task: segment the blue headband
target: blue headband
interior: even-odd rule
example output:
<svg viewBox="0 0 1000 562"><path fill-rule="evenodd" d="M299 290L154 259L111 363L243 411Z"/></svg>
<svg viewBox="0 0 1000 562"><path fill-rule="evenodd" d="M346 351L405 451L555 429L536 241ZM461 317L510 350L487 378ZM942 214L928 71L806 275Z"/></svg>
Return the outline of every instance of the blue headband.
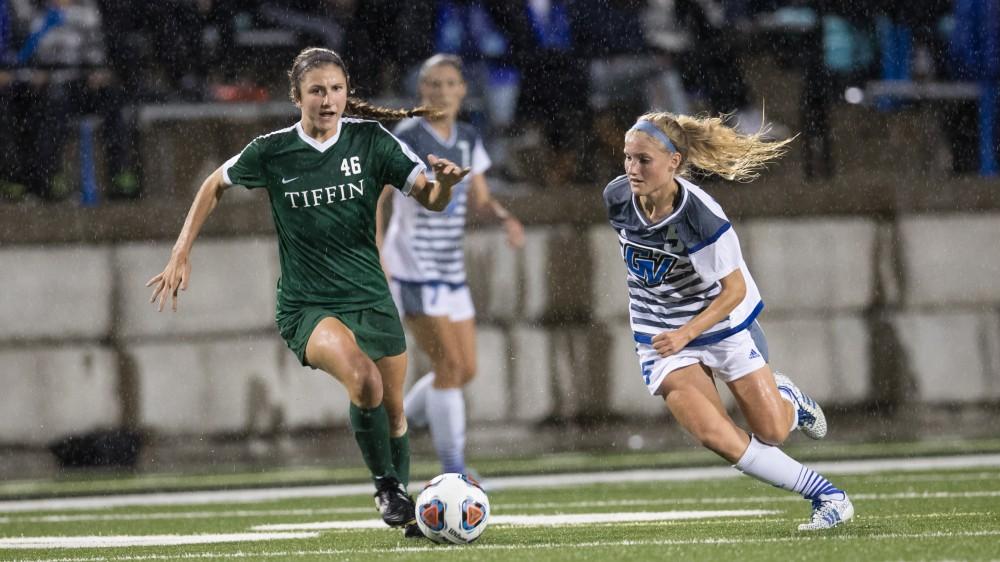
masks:
<svg viewBox="0 0 1000 562"><path fill-rule="evenodd" d="M646 120L638 120L629 131L639 131L643 132L660 141L666 148L670 152L678 152L678 151L667 135L658 127L650 121Z"/></svg>

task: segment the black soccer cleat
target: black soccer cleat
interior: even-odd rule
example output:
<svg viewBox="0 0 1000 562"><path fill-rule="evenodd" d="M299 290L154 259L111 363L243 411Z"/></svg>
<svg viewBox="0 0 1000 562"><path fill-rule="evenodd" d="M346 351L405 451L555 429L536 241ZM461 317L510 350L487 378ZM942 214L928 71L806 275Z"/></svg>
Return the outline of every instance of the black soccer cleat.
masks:
<svg viewBox="0 0 1000 562"><path fill-rule="evenodd" d="M391 527L400 527L415 522L415 506L413 500L406 492L404 487L397 479L390 477L376 478L376 486L377 490L374 495L375 504L384 522Z"/></svg>
<svg viewBox="0 0 1000 562"><path fill-rule="evenodd" d="M418 524L414 520L414 522L406 524L403 531L404 538L410 539L411 538L423 538L424 535L420 528Z"/></svg>

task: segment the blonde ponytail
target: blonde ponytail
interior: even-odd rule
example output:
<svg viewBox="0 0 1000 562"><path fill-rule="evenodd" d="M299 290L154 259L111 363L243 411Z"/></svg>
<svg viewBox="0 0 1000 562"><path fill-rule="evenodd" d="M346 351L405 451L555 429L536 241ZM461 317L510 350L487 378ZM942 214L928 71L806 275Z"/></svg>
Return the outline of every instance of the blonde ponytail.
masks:
<svg viewBox="0 0 1000 562"><path fill-rule="evenodd" d="M759 172L786 153L788 144L795 138L771 142L762 139L768 131L766 127L751 135L742 134L725 124L722 117L676 115L664 112L652 112L640 116L639 121L651 121L670 138L683 160L677 173L685 177L691 175L692 168L733 181L748 182L760 176Z"/></svg>

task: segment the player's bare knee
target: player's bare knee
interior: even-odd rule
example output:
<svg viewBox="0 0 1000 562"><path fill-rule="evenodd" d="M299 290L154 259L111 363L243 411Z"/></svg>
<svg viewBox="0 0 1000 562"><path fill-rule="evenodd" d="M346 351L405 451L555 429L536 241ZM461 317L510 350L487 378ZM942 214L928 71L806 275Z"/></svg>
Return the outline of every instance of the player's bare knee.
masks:
<svg viewBox="0 0 1000 562"><path fill-rule="evenodd" d="M375 407L382 403L383 399L383 389L381 377L377 369L373 365L369 366L362 363L353 369L350 377L352 384L348 385L351 401L359 404L363 407Z"/></svg>
<svg viewBox="0 0 1000 562"><path fill-rule="evenodd" d="M436 367L434 385L435 388L457 388L463 386L464 376L464 368L462 362L456 359L445 359L441 364Z"/></svg>
<svg viewBox="0 0 1000 562"><path fill-rule="evenodd" d="M333 330L327 329L317 328L312 334L307 345L307 351L316 353L319 357L319 361L325 358L330 358L337 353L337 349L342 345L342 336Z"/></svg>

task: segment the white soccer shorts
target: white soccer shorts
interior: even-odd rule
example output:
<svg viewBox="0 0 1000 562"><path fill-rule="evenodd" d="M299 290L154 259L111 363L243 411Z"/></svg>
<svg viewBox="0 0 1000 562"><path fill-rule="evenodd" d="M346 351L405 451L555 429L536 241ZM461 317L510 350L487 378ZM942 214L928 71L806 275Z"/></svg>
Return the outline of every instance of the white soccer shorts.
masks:
<svg viewBox="0 0 1000 562"><path fill-rule="evenodd" d="M464 284L460 285L430 282L426 283L403 281L393 279L389 285L401 316L416 316L423 315L430 316L447 317L454 322L464 321L475 317L475 311L468 286Z"/></svg>
<svg viewBox="0 0 1000 562"><path fill-rule="evenodd" d="M658 395L660 386L667 375L679 369L694 364L701 363L711 369L717 378L728 383L747 375L765 366L766 362L753 340L748 330L743 330L718 342L702 346L688 347L668 357L660 357L651 345L637 342L636 347L644 382L651 395Z"/></svg>

